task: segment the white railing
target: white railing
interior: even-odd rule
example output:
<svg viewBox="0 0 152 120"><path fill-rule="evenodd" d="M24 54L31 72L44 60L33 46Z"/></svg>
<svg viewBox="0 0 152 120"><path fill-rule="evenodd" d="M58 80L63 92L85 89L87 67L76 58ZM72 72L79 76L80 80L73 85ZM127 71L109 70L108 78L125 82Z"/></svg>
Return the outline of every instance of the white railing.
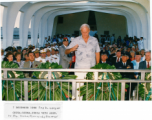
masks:
<svg viewBox="0 0 152 120"><path fill-rule="evenodd" d="M109 95L109 99L110 101L111 89L111 85L112 83L116 83L118 84L117 95L117 101L118 99L119 83L121 83L121 100L125 100L125 85L126 83L130 83L129 98L129 100L131 100L130 95L131 97L131 83L137 83L137 88L136 92L137 98L134 100L140 100L139 96L138 95L138 87L140 83L151 83L151 81L145 80L145 73L150 72L152 71L148 70L134 70L114 69L31 69L33 68L28 69L24 68L25 69L17 68L2 68L2 69L4 73L4 78L1 79L3 80L10 81L24 81L24 100L28 100L28 81L31 81L31 85L33 81L37 81L38 83L41 81L49 82L53 82L53 101L54 99L54 82L61 82L61 92L62 90L62 82L67 82L69 87L70 82L71 84L72 82L72 96L77 99L75 100L80 100L80 97L77 97L77 83L86 83L87 88L86 93L87 95L88 93L88 83L94 83L94 101L95 99L95 84L98 83L108 83L110 84ZM98 72L127 72L131 73L132 72L137 72L141 73L141 79L137 79L121 80L98 80ZM52 72L56 72L54 71L59 72L94 72L95 78L94 80L90 80L80 79L82 80L74 79L63 79L65 80L57 79L52 79L51 76ZM48 79L39 79L25 78L19 79L21 78L7 78L7 71L48 71ZM15 99L15 89L14 90L14 101ZM21 83L21 92L22 90L22 82ZM101 100L103 100L103 93L102 93L102 97ZM145 92L144 94L144 101L145 99ZM103 92L103 88L104 87L100 87L102 88L102 92ZM7 88L8 88L8 81L7 83ZM62 91L61 93L61 99L62 97ZM32 99L32 93L31 95L31 101ZM14 88L15 88L15 84L14 83ZM7 95L7 100L8 98L8 94ZM68 90L69 92L69 88L68 86ZM8 93L8 89L7 89L7 93ZM152 96L152 92L151 90L151 94ZM68 91L68 95L69 97L69 93ZM47 99L47 95L46 93L46 97ZM76 99L72 99L70 100L74 100ZM50 91L50 86L49 89ZM46 91L47 93L47 88ZM146 87L145 88L146 90ZM39 91L39 88L38 89ZM79 90L80 92L80 89ZM50 99L50 96L49 97ZM21 99L22 101L22 98ZM152 101L152 98L151 99Z"/></svg>

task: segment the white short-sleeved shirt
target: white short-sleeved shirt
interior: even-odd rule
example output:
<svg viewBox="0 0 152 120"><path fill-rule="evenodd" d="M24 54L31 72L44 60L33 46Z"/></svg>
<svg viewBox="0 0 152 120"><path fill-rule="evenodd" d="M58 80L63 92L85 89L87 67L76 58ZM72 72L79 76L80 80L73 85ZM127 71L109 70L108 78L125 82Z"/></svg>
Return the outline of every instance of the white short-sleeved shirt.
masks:
<svg viewBox="0 0 152 120"><path fill-rule="evenodd" d="M59 64L59 57L58 56L54 54L55 55L51 55L51 62L54 63L52 62L57 63Z"/></svg>
<svg viewBox="0 0 152 120"><path fill-rule="evenodd" d="M51 55L49 56L48 56L45 58L47 62L48 60L51 64L52 63L51 59Z"/></svg>
<svg viewBox="0 0 152 120"><path fill-rule="evenodd" d="M89 36L88 42L86 44L83 38L81 37L83 36L80 36L76 38L72 40L72 41L66 49L69 49L73 47L78 44L79 46L77 50L76 52L75 50L76 57L75 68L83 69L87 69L92 67L95 66L96 62L96 54L94 53L100 52L100 48L98 42L98 41L95 37Z"/></svg>
<svg viewBox="0 0 152 120"><path fill-rule="evenodd" d="M39 58L35 58L35 61L39 61L40 63L41 57L37 57Z"/></svg>
<svg viewBox="0 0 152 120"><path fill-rule="evenodd" d="M138 43L138 46L139 50L144 49L144 41L142 40L140 40L136 43Z"/></svg>

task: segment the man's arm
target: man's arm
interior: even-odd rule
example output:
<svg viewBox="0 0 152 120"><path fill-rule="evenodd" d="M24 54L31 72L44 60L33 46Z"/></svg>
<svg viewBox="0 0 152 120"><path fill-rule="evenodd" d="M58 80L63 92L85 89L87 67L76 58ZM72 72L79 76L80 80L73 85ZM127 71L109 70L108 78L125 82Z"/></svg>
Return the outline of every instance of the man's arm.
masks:
<svg viewBox="0 0 152 120"><path fill-rule="evenodd" d="M69 49L67 49L65 50L65 54L68 54L72 52L77 50L78 46L78 44L73 47Z"/></svg>
<svg viewBox="0 0 152 120"><path fill-rule="evenodd" d="M96 52L96 64L98 64L100 60L100 52Z"/></svg>
<svg viewBox="0 0 152 120"><path fill-rule="evenodd" d="M65 52L65 54L68 54L72 52L71 49L66 49Z"/></svg>

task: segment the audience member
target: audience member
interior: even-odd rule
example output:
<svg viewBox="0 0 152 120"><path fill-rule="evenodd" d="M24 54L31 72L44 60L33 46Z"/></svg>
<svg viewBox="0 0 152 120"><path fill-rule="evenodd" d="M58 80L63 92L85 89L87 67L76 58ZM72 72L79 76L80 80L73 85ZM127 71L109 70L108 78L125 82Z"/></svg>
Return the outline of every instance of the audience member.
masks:
<svg viewBox="0 0 152 120"><path fill-rule="evenodd" d="M23 68L24 64L24 62L25 61L21 60L21 53L19 52L18 51L15 55L16 60L13 61L18 64L20 68Z"/></svg>

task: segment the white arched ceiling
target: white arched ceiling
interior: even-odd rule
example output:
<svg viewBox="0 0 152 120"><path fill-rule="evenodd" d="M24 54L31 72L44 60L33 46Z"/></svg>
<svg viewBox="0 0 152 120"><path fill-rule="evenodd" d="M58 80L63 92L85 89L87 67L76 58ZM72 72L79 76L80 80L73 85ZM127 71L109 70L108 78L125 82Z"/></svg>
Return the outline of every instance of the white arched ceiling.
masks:
<svg viewBox="0 0 152 120"><path fill-rule="evenodd" d="M24 2L18 2L6 4L4 3L7 7L4 8L4 13L6 13L7 14L3 14L3 29L4 45L5 47L4 48L10 45L11 45L13 36L13 30L15 22L14 18L15 19L16 18L19 8L22 8L19 10L23 13L21 13L20 24L20 31L21 45L23 46L27 39L27 34L28 30L29 22L35 12L41 8L49 5L52 6L50 7L54 6L58 9L63 6L65 7L65 6L70 9L73 9L73 7L80 5L88 6L88 9L90 9L94 6L93 5L101 7L101 6L105 6L114 7L119 5L120 8L120 6L124 8L125 7L129 8L129 9L134 11L137 15L138 16L133 16L136 15L132 13L128 13L126 12L128 15L129 17L129 14L132 14L133 17L130 16L131 20L130 21L134 21L135 21L135 22L135 25L134 22L132 23L132 27L134 27L136 25L137 28L134 28L133 32L136 30L134 29L138 29L138 25L139 25L139 29L140 31L141 32L137 31L137 36L140 32L141 35L143 32L143 37L147 39L145 40L148 40L145 45L145 47L146 49L149 41L150 41L150 33L149 35L150 29L150 24L149 20L150 12L149 5L147 8L147 4L145 4L150 2L147 0L142 1L140 0L125 0L125 2L121 0L99 0L101 1L93 0L90 1L96 1L94 2L85 3L77 2L79 4L71 3L75 1L71 0L65 0L67 1L59 2L38 2L40 3L34 2L28 2L30 3ZM140 17L138 22L143 23L140 26L139 23L136 23L135 19L136 17ZM6 46L6 43L10 43L8 44ZM129 20L127 18L127 21L129 21ZM149 45L148 48L150 49ZM63 3L65 4L60 4ZM101 3L100 5L98 4ZM24 41L23 43L21 42ZM13 21L12 19L13 17ZM9 30L8 28L9 26Z"/></svg>
<svg viewBox="0 0 152 120"><path fill-rule="evenodd" d="M56 13L56 15L53 16L51 15L51 17L50 17L52 20L50 20L48 19L48 21L51 21L50 23L51 23L51 25L53 25L53 21L52 20L54 20L54 17L58 15L62 15L62 14L69 14L69 10L67 10L67 12L65 12L62 10L62 12L58 12L58 13ZM44 39L44 37L41 38L40 36L39 40L41 44L42 45ZM46 28L45 27L43 27L44 30L42 30L43 31L43 33L40 33L39 35L41 36L44 36L40 34L46 33L44 32ZM82 12L82 10L79 10L79 11L78 10L74 12L73 10L72 13L75 13L75 12ZM120 15L125 15L119 12L119 13L116 13ZM53 29L50 27L50 25L48 25L51 31ZM85 10L83 10L83 11L88 11L88 10L91 10L89 9L87 10L85 9ZM114 13L115 14L114 12L107 12L107 13ZM104 12L100 10L100 11L98 10L98 12ZM43 22L43 17L42 17L42 21L41 22ZM52 11L49 12L51 14L52 13ZM46 13L48 17L48 13ZM45 23L47 24L45 20ZM40 39L43 39L42 41ZM47 36L45 36L46 38ZM37 20L37 19L34 19ZM35 25L38 26L38 25ZM45 25L42 25L45 26ZM38 33L35 33L38 34ZM94 10L94 9L93 10ZM96 10L97 11L97 10ZM105 11L104 11L105 12ZM70 12L71 13L71 12ZM45 16L45 15L44 15ZM46 19L46 18L45 18ZM128 19L129 19L129 18ZM34 23L35 23L35 22ZM41 23L42 24L42 23ZM40 30L40 29L39 29ZM132 29L131 29L132 30ZM51 33L51 32L50 32ZM41 43L42 42L42 43Z"/></svg>
<svg viewBox="0 0 152 120"><path fill-rule="evenodd" d="M52 28L50 27L52 23L49 22L53 22L52 21L48 19L49 23L48 22L49 30L48 31L48 35L51 36L51 33L52 33ZM106 13L113 13L113 14L116 14L116 12L118 12L118 11L116 11L114 9L109 10L109 11L108 10L104 10L104 12L106 12ZM128 19L129 15L127 15L127 13L121 12L121 14L120 14L120 12L119 12L119 15L122 15L125 16ZM134 35L136 35L136 32L138 29L134 29L133 33L134 33ZM92 11L95 11L96 9L93 9L91 8L91 9L87 9L87 10L92 10ZM97 10L98 12L103 12L103 10ZM136 25L136 22L134 21L134 24L133 25ZM50 18L53 18L54 16L51 15L51 17ZM133 28L129 32L132 31ZM114 13L113 11L115 11ZM136 26L134 28L136 28ZM130 16L132 16L130 15ZM139 20L137 19L137 20ZM120 11L120 10L119 10ZM107 11L108 11L108 12ZM112 11L112 12L111 11ZM56 15L57 16L57 15ZM132 33L132 32L131 33Z"/></svg>
<svg viewBox="0 0 152 120"><path fill-rule="evenodd" d="M50 29L48 30L48 33L52 33L52 32L50 32L52 30L53 27L49 27ZM136 32L136 30L138 30L138 29L134 28L134 32ZM49 21L52 21L52 20L49 20ZM136 33L134 33L136 35ZM26 34L25 36L27 36ZM23 40L26 41L26 40ZM53 23L52 24L53 24ZM48 25L49 26L49 25ZM136 29L136 30L135 29ZM25 45L25 44L24 44Z"/></svg>
<svg viewBox="0 0 152 120"><path fill-rule="evenodd" d="M51 28L49 27L50 28L50 32L47 33L52 33L51 32ZM50 21L51 23L51 20L47 20ZM53 17L52 15L51 19ZM88 10L90 10L89 8ZM92 10L94 10L93 8ZM123 15L122 13L121 15ZM43 26L45 26L44 24ZM46 24L46 21L45 22ZM49 25L48 24L48 26L49 26ZM44 31L44 30L43 29L43 31ZM49 34L49 35L50 35L51 34Z"/></svg>
<svg viewBox="0 0 152 120"><path fill-rule="evenodd" d="M49 12L49 14L51 14L51 16L48 19L47 21L49 21L49 22L47 26L49 26L50 29L50 32L48 32L48 35L45 36L46 37L49 35L51 36L51 33L52 33L52 27L53 27L54 20L55 16L57 16L57 15L69 14L69 13L76 13L77 12L89 11L85 9L84 10L80 10L80 9L79 10L73 10L69 12L69 10L63 11L63 9L62 10L60 9L59 11L56 11L56 12L52 12L52 10ZM36 29L38 28L36 26L39 26L40 23L39 22L40 22L40 19L41 18L40 15L42 15L38 12L35 14L35 21L33 23L36 23L36 24L34 24L35 25L35 27L33 27L35 29L35 27L36 27ZM40 37L39 37L39 41L42 41L40 39L44 39L44 37L41 38L41 36L44 36L44 35L41 35L41 34L45 34L46 31L45 31L45 29L48 29L46 27L43 27L44 28L44 30L42 30L43 33L39 33ZM37 30L34 30L35 33L34 33L36 36L34 36L34 38L32 39L37 40L38 31ZM43 16L41 22L43 21ZM46 25L41 25L41 26L46 26ZM48 23L45 21L46 24ZM36 16L39 16L38 18ZM62 11L61 13L60 11ZM36 21L38 21L37 23ZM35 42L35 44L37 43ZM45 13L48 14L48 13ZM121 15L123 15L121 14ZM45 16L45 15L44 15ZM48 16L49 16L49 15ZM41 24L42 24L42 23ZM41 28L42 29L42 28ZM40 30L40 29L39 29ZM50 33L50 34L49 34ZM41 44L42 45L42 44Z"/></svg>
<svg viewBox="0 0 152 120"><path fill-rule="evenodd" d="M20 20L20 27L19 31L20 35L20 44L22 47L26 47L28 37L27 39L28 31L28 29L30 21L34 13L41 8L50 4L50 5L53 4L62 3L60 2L40 2L30 5L28 5L29 3L21 8L22 9L20 10L25 12L21 15Z"/></svg>
<svg viewBox="0 0 152 120"><path fill-rule="evenodd" d="M31 30L31 44L32 44L36 45L38 37L38 32L40 29L39 30L39 25L43 15L49 11L50 11L50 7L46 7L39 9L35 14L34 12L34 16L32 18L31 27L32 25ZM52 15L55 11L56 10L51 10ZM71 13L75 12L76 11L70 12L72 11L68 12ZM52 22L54 19L55 18L52 18ZM42 27L41 24L40 27ZM56 11L58 10L57 8ZM40 36L41 38L41 33Z"/></svg>

